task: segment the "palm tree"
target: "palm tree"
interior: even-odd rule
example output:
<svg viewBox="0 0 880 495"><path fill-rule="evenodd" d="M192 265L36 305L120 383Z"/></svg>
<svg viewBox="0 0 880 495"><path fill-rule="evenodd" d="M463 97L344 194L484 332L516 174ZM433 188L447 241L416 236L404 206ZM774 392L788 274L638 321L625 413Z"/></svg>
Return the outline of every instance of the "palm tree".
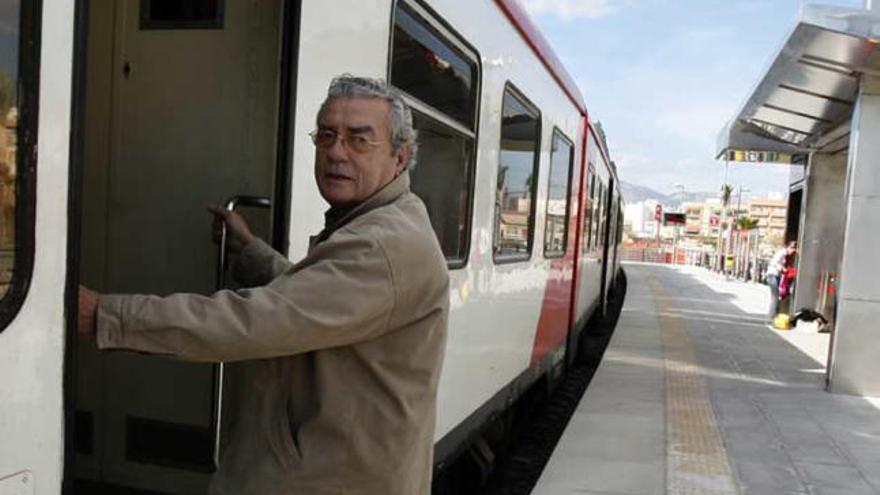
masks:
<svg viewBox="0 0 880 495"><path fill-rule="evenodd" d="M726 227L728 210L733 189L732 185L724 183L721 188L722 212L722 219L719 225L718 242L717 240L719 270L724 270L723 230Z"/></svg>
<svg viewBox="0 0 880 495"><path fill-rule="evenodd" d="M759 219L753 218L746 216L742 216L737 219L736 223L739 230L744 231L749 231L757 228L759 224Z"/></svg>
<svg viewBox="0 0 880 495"><path fill-rule="evenodd" d="M727 210L729 206L731 197L732 196L733 186L729 184L724 184L721 189L721 198L724 210Z"/></svg>

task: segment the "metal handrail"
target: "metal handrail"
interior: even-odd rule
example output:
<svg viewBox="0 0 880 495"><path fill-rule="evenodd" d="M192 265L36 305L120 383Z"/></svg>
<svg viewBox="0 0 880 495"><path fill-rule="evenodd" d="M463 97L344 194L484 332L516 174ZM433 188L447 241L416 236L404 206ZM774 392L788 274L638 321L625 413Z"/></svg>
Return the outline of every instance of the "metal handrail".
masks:
<svg viewBox="0 0 880 495"><path fill-rule="evenodd" d="M214 438L213 459L215 466L219 466L223 395L224 363L215 364L214 383L214 397L212 413ZM245 195L237 195L229 198L225 203L225 209L231 212L240 207L261 208L270 209L272 204L270 197ZM226 257L227 235L226 221L222 221L217 270L217 291L225 289L226 281L227 261Z"/></svg>

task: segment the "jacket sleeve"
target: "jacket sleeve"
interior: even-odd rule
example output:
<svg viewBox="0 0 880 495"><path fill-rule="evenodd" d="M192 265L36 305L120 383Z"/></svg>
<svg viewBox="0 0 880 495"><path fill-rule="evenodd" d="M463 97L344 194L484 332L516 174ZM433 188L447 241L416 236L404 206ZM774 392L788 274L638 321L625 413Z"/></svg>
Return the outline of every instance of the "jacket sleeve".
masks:
<svg viewBox="0 0 880 495"><path fill-rule="evenodd" d="M139 295L102 295L98 310L98 344L102 349L121 348L166 355L193 361L230 361L278 357L370 340L387 332L396 301L389 261L380 243L369 237L338 231L332 240L318 246L302 263L295 265L263 287L234 291L224 290L211 295L177 294L166 297Z"/></svg>
<svg viewBox="0 0 880 495"><path fill-rule="evenodd" d="M255 239L242 249L241 253L233 267L233 276L237 282L246 287L264 286L280 275L290 269L293 265L288 259L259 238Z"/></svg>

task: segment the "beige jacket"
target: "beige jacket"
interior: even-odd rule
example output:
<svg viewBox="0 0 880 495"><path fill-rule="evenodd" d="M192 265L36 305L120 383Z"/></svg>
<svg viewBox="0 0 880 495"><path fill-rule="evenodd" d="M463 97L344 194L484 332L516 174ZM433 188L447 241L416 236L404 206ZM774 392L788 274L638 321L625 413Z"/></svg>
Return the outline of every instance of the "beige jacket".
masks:
<svg viewBox="0 0 880 495"><path fill-rule="evenodd" d="M135 295L108 295L101 298L98 315L98 343L101 348L123 348L170 355L186 360L238 362L228 366L237 383L231 389L230 436L209 492L232 495L333 494L412 495L430 492L437 384L444 354L448 311L448 276L445 260L433 232L423 203L410 191L407 171L374 196L329 225L314 241L305 259L294 265L259 240L245 247L235 274L252 289L222 291L210 296L179 294L166 297Z"/></svg>

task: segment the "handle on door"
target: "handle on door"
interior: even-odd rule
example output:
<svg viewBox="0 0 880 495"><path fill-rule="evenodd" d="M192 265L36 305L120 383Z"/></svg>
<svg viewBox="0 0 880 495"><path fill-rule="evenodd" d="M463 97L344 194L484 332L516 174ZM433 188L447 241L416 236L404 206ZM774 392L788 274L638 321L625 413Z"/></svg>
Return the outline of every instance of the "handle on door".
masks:
<svg viewBox="0 0 880 495"><path fill-rule="evenodd" d="M228 199L225 204L225 208L229 211L235 211L240 207L260 208L267 209L271 207L271 199L263 196L237 195ZM225 287L226 259L227 229L224 221L221 227L221 233L219 245L219 251L217 273L217 290L221 290Z"/></svg>
<svg viewBox="0 0 880 495"><path fill-rule="evenodd" d="M214 373L213 420L212 428L214 436L213 447L213 459L215 466L219 466L223 394L224 364L219 362L215 367ZM229 198L225 203L225 208L229 211L235 211L241 207L266 209L271 208L271 199L267 197L246 195L238 195ZM226 284L226 275L227 262L226 257L227 229L224 221L221 227L217 272L217 290L222 290Z"/></svg>

